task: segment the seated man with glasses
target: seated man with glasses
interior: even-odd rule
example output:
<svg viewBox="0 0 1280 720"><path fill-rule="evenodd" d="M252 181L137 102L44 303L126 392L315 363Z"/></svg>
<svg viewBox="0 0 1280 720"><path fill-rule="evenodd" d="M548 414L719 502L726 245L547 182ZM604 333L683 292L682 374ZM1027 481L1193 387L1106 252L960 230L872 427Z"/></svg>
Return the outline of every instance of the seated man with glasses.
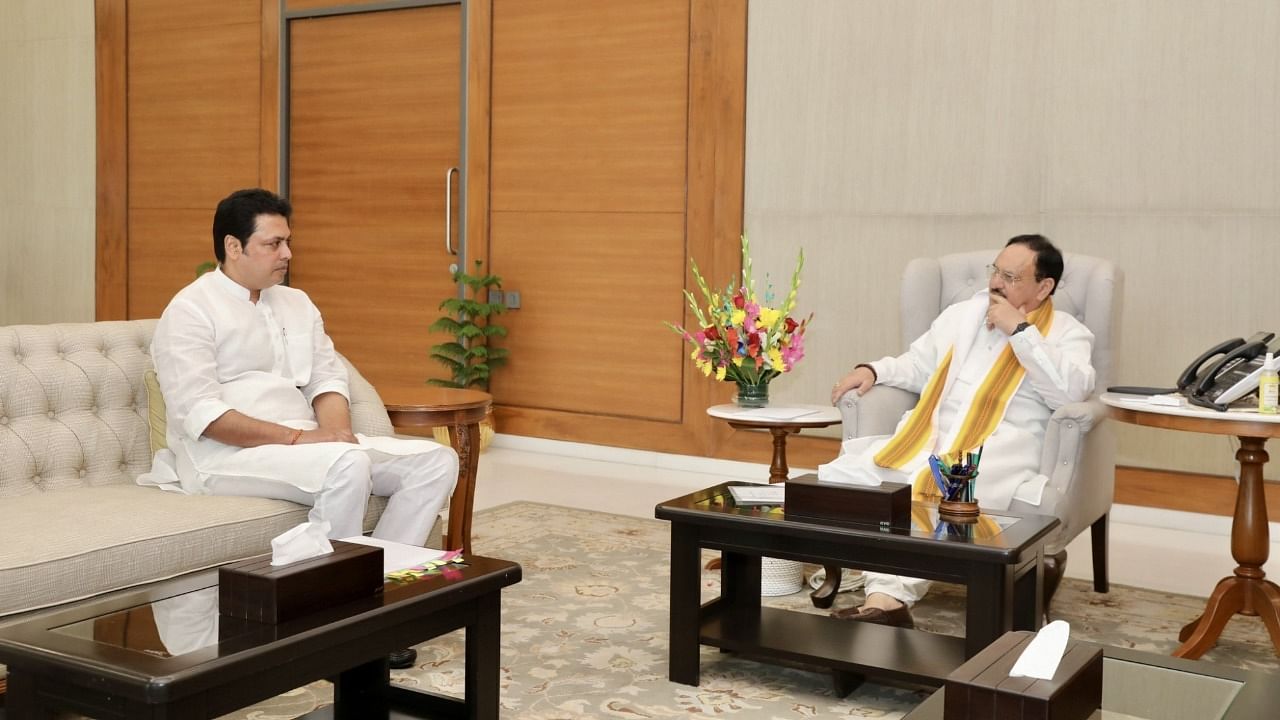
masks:
<svg viewBox="0 0 1280 720"><path fill-rule="evenodd" d="M1059 250L1041 234L1012 237L989 268L989 287L945 309L926 332L904 354L858 365L832 388L832 403L851 390L862 394L878 383L921 394L919 403L901 419L894 436L860 437L844 442L840 458L819 469L819 476L859 476L912 484L914 500L938 496L927 462L930 454L957 454L983 449L976 496L984 510L1006 510L1014 498L1039 506L1047 478L1038 473L1044 434L1052 412L1064 404L1085 400L1093 390L1095 374L1090 361L1094 335L1073 316L1053 310L1052 298L1063 273L1063 259ZM867 601L862 608L837 611L839 618L909 627L914 625L908 608L928 591L929 581L865 572ZM1050 571L1058 574L1046 581L1046 597L1059 579L1065 556Z"/></svg>

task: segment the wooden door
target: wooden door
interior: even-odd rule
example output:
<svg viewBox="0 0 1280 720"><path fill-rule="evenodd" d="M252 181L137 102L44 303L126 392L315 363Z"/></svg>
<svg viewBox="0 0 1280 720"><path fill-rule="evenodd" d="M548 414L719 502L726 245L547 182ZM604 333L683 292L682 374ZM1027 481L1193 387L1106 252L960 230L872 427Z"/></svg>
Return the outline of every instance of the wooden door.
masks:
<svg viewBox="0 0 1280 720"><path fill-rule="evenodd" d="M689 0L651 0L629 3L583 3L578 0L497 0L493 3L491 169L489 252L494 272L503 277L505 288L522 292L522 308L503 316L511 362L493 377L494 397L510 410L563 412L561 425L599 425L590 415L678 424L682 416L682 384L685 356L680 339L661 323L681 320L686 257L686 177L690 18ZM515 431L542 432L515 422Z"/></svg>
<svg viewBox="0 0 1280 720"><path fill-rule="evenodd" d="M295 207L291 284L307 292L323 313L327 329L337 346L374 385L416 383L445 373L429 359L429 346L445 338L427 333L440 301L456 292L448 267L457 259L445 250L446 185L449 168L460 166L461 14L457 4L295 19L288 20L288 193ZM456 198L460 182L452 180L457 219Z"/></svg>

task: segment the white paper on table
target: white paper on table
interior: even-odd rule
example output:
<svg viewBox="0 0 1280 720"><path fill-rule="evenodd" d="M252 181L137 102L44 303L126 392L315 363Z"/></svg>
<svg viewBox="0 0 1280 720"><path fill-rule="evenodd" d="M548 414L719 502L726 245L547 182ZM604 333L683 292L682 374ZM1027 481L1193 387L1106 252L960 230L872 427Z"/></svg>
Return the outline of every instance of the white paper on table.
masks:
<svg viewBox="0 0 1280 720"><path fill-rule="evenodd" d="M1069 635L1069 625L1066 621L1056 620L1043 627L1031 641L1010 670L1009 677L1028 677L1045 680L1052 680L1065 651Z"/></svg>
<svg viewBox="0 0 1280 720"><path fill-rule="evenodd" d="M382 548L384 552L384 560L383 564L384 576L393 572L420 566L425 563L439 559L445 555L446 551L409 545L365 536L357 536L340 539L341 541L362 544Z"/></svg>
<svg viewBox="0 0 1280 720"><path fill-rule="evenodd" d="M820 410L800 407L762 407L738 412L733 415L733 419L756 420L764 421L769 420L783 421L792 420L811 415L817 414Z"/></svg>

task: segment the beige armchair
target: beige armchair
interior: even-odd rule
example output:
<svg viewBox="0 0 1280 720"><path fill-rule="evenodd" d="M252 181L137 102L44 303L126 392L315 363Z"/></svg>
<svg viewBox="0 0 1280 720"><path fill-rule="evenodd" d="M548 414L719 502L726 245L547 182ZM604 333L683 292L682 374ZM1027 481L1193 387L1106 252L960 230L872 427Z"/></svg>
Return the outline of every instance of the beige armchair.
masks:
<svg viewBox="0 0 1280 720"><path fill-rule="evenodd" d="M1107 414L1096 395L1115 380L1124 273L1107 260L1088 256L1064 254L1064 276L1053 297L1055 309L1075 316L1096 335L1091 359L1097 375L1095 395L1088 400L1063 406L1053 413L1046 431L1040 472L1049 478L1039 507L1015 499L1010 510L1058 516L1062 524L1046 543L1046 555L1056 554L1087 527L1091 528L1095 591L1107 593L1107 520L1114 493L1115 450L1112 431L1103 421ZM912 260L904 270L901 293L901 332L903 349L924 332L945 307L968 298L987 284L985 266L993 260L993 251L979 251ZM888 386L877 386L863 396L850 391L837 402L843 418L843 439L892 434L900 417L916 403L917 395Z"/></svg>

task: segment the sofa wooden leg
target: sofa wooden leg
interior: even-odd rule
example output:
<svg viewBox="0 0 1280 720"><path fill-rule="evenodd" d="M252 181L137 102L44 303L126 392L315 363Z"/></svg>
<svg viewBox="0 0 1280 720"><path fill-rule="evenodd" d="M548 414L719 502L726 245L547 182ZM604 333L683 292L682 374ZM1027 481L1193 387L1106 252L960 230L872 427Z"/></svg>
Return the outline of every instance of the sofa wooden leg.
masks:
<svg viewBox="0 0 1280 720"><path fill-rule="evenodd" d="M1108 514L1103 515L1091 525L1091 537L1094 583L1095 592L1102 593L1109 593L1108 562Z"/></svg>

